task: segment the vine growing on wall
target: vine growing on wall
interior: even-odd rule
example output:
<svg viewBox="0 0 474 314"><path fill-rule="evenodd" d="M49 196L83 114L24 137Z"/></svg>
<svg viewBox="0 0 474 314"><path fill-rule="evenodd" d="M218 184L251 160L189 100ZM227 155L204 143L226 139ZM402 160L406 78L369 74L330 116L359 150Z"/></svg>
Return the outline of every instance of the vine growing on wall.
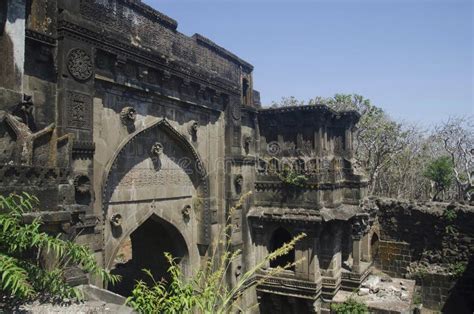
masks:
<svg viewBox="0 0 474 314"><path fill-rule="evenodd" d="M458 232L456 227L455 227L454 223L457 217L457 214L454 207L452 206L448 206L443 212L443 218L446 222L447 224L445 228L445 233L449 235L455 236Z"/></svg>

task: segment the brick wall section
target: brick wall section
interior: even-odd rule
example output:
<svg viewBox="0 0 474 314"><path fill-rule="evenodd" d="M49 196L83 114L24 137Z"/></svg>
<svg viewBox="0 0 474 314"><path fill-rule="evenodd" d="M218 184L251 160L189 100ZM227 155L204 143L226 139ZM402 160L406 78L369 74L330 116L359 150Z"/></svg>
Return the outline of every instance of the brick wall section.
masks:
<svg viewBox="0 0 474 314"><path fill-rule="evenodd" d="M416 278L417 283L421 288L421 295L423 303L423 306L429 308L433 310L441 311L443 309L444 305L450 296L452 290L456 283L456 279L451 276L442 274L424 274Z"/></svg>
<svg viewBox="0 0 474 314"><path fill-rule="evenodd" d="M378 247L378 254L374 260L375 266L379 269L383 271L391 276L402 277L407 273L407 267L411 260L411 256L409 246L409 244L404 242L389 241L385 241L381 240Z"/></svg>

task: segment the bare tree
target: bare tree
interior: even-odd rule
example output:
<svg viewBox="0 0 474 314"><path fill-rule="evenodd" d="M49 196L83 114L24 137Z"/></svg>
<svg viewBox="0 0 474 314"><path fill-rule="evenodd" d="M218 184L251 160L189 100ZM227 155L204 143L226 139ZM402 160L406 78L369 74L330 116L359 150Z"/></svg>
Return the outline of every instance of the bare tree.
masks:
<svg viewBox="0 0 474 314"><path fill-rule="evenodd" d="M442 144L445 151L450 157L453 164L454 175L458 190L458 198L461 199L472 200L474 192L474 121L474 116L471 117L451 118L435 128L435 135Z"/></svg>

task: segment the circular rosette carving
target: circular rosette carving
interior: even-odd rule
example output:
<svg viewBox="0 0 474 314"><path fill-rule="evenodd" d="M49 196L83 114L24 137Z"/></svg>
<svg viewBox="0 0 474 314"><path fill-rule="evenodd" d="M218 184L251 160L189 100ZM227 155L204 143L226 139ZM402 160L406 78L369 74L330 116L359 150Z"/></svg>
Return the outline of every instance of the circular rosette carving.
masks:
<svg viewBox="0 0 474 314"><path fill-rule="evenodd" d="M79 174L81 175L77 175L74 179L75 199L75 200L77 204L84 205L90 205L90 203L92 199L92 187L91 182L88 176L87 175Z"/></svg>
<svg viewBox="0 0 474 314"><path fill-rule="evenodd" d="M123 124L125 125L129 125L134 123L136 119L136 115L137 115L136 111L133 107L129 106L127 106L122 109L120 113L120 118Z"/></svg>
<svg viewBox="0 0 474 314"><path fill-rule="evenodd" d="M276 142L271 142L267 144L267 151L269 154L274 156L279 154L281 150L280 145Z"/></svg>
<svg viewBox="0 0 474 314"><path fill-rule="evenodd" d="M76 192L82 194L89 193L91 190L91 183L89 178L85 175L79 175L75 177L74 181L74 185Z"/></svg>
<svg viewBox="0 0 474 314"><path fill-rule="evenodd" d="M83 50L78 48L75 48L70 51L68 55L67 67L71 75L77 80L81 81L85 81L89 79L92 75L92 68L93 66L91 57Z"/></svg>

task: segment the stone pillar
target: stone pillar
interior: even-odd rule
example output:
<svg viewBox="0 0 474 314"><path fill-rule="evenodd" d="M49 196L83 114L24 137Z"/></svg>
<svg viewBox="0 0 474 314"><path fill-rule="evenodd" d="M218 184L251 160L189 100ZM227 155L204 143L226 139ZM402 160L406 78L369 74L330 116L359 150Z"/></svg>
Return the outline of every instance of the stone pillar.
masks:
<svg viewBox="0 0 474 314"><path fill-rule="evenodd" d="M365 262L371 262L371 256L370 237L368 232L367 234L365 234L361 240L362 260Z"/></svg>
<svg viewBox="0 0 474 314"><path fill-rule="evenodd" d="M352 271L358 273L360 273L361 269L360 265L361 257L361 239L356 237L354 238L353 239L353 246L352 250L353 260L353 264Z"/></svg>
<svg viewBox="0 0 474 314"><path fill-rule="evenodd" d="M318 232L314 233L309 233L307 237L308 237L308 241L310 246L308 252L309 250L308 259L309 257L308 264L308 274L309 278L308 279L312 282L317 282L320 280L321 276L319 261L319 257L318 257L320 249L319 248L319 234L322 228L318 228Z"/></svg>
<svg viewBox="0 0 474 314"><path fill-rule="evenodd" d="M319 126L317 130L314 133L315 149L318 156L322 156L323 154L324 147L323 144L323 127L321 126Z"/></svg>
<svg viewBox="0 0 474 314"><path fill-rule="evenodd" d="M327 152L329 149L328 136L327 132L327 128L325 125L323 128L323 140L322 138L323 143L323 147L325 152Z"/></svg>
<svg viewBox="0 0 474 314"><path fill-rule="evenodd" d="M349 159L352 158L353 154L352 139L352 131L351 127L345 130L345 151Z"/></svg>
<svg viewBox="0 0 474 314"><path fill-rule="evenodd" d="M352 221L352 228L353 250L352 248L353 264L352 271L357 273L361 273L361 267L360 263L362 259L362 249L361 245L363 236L367 233L368 229L368 215L364 214L353 216Z"/></svg>
<svg viewBox="0 0 474 314"><path fill-rule="evenodd" d="M312 248L313 246L311 234L308 234L307 230L298 228L295 228L295 234L299 234L304 232L308 235L303 239L295 244L295 261L300 260L304 260L296 265L295 266L295 277L304 280L308 280L310 271L309 266L311 259Z"/></svg>
<svg viewBox="0 0 474 314"><path fill-rule="evenodd" d="M253 225L253 231L254 229L256 239L255 240L256 249L255 260L255 264L258 263L264 259L266 255L266 246L265 239L264 226L260 224L257 224ZM270 265L265 265L266 268L270 267L268 266Z"/></svg>

